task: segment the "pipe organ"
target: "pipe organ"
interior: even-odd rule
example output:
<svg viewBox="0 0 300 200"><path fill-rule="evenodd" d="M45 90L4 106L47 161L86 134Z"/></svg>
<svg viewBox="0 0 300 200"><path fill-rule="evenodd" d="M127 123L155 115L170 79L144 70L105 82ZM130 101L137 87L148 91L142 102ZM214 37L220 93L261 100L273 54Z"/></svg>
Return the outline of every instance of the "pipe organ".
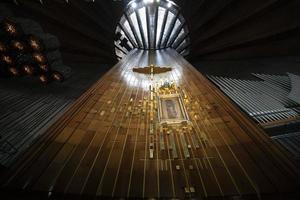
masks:
<svg viewBox="0 0 300 200"><path fill-rule="evenodd" d="M246 80L236 79L228 77L212 76L206 76L214 83L231 99L251 117L258 123L264 126L271 123L275 123L285 121L298 120L300 116L300 105L288 97L291 90L291 85L290 80L288 76L280 75L254 74L255 73L251 74L261 80Z"/></svg>
<svg viewBox="0 0 300 200"><path fill-rule="evenodd" d="M295 132L293 133L281 135L274 136L270 137L281 145L285 147L294 157L294 158L299 160L300 158L300 132Z"/></svg>

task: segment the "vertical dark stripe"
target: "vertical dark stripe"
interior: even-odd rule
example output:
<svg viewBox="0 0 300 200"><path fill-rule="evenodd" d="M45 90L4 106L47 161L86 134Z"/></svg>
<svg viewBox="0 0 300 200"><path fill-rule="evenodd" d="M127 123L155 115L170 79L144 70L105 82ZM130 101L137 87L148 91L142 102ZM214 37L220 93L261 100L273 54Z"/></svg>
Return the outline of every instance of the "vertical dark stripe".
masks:
<svg viewBox="0 0 300 200"><path fill-rule="evenodd" d="M131 38L131 37L127 30L119 23L118 24L118 25L120 28L124 33L126 37L129 41L133 47L137 47L137 46L133 40L133 38Z"/></svg>
<svg viewBox="0 0 300 200"><path fill-rule="evenodd" d="M158 12L159 6L156 7L155 16L155 20L154 24L155 22L154 36L153 47L152 45L153 49L156 49L156 45L157 31L158 17Z"/></svg>
<svg viewBox="0 0 300 200"><path fill-rule="evenodd" d="M173 37L171 38L169 47L172 47L173 44L181 31L184 27L185 23L184 23L180 25L176 31Z"/></svg>
<svg viewBox="0 0 300 200"><path fill-rule="evenodd" d="M127 53L122 50L121 48L116 45L114 45L115 47L116 48L121 51L126 55L127 55L128 51Z"/></svg>
<svg viewBox="0 0 300 200"><path fill-rule="evenodd" d="M125 11L124 15L129 24L132 31L134 35L136 42L137 40L138 48L142 48L142 46L140 42L135 29L130 18Z"/></svg>
<svg viewBox="0 0 300 200"><path fill-rule="evenodd" d="M177 42L177 44L174 44L174 49L178 49L179 47L182 43L188 36L190 34L187 33L185 34L180 38L179 39Z"/></svg>
<svg viewBox="0 0 300 200"><path fill-rule="evenodd" d="M146 13L147 27L148 42L148 49L151 49L151 41L150 40L151 38L150 33L151 35L150 26L150 12L149 11L150 7L149 6L145 7L146 9Z"/></svg>
<svg viewBox="0 0 300 200"><path fill-rule="evenodd" d="M178 17L180 13L179 10L177 13L172 20L172 21L168 30L167 36L166 37L162 45L162 48L166 48L167 45L171 34L173 29L174 29L175 24Z"/></svg>
<svg viewBox="0 0 300 200"><path fill-rule="evenodd" d="M168 15L169 10L167 8L164 15L162 27L159 39L158 44L156 48L156 49L160 49L161 43L161 42L163 35L166 23L166 22Z"/></svg>
<svg viewBox="0 0 300 200"><path fill-rule="evenodd" d="M178 53L181 54L185 51L183 50L186 50L189 46L188 42L185 46L182 46L179 50L178 48Z"/></svg>
<svg viewBox="0 0 300 200"><path fill-rule="evenodd" d="M142 24L140 16L138 10L136 10L135 13L137 19L139 30L141 37L143 45L143 49L146 49L147 46L146 45L144 33ZM140 9L142 9L141 7Z"/></svg>

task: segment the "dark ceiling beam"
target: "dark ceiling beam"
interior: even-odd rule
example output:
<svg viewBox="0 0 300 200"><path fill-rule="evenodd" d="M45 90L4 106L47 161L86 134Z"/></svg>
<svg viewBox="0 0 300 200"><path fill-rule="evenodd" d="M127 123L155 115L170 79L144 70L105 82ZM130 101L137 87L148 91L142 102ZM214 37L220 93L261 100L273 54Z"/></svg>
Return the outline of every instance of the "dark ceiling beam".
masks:
<svg viewBox="0 0 300 200"><path fill-rule="evenodd" d="M151 35L150 28L150 10L149 12L150 7L148 6L145 7L146 11L146 16L147 30L148 44L148 49L151 49L151 37L150 33Z"/></svg>
<svg viewBox="0 0 300 200"><path fill-rule="evenodd" d="M230 29L235 28L235 27L243 24L248 22L248 20L250 20L260 14L266 12L271 8L277 3L280 1L278 0L273 0L271 1L263 2L263 4L258 7L250 13L244 16L235 19L237 20L233 21L232 21L225 26L222 26L222 29L219 31L213 32L212 34L208 35L207 36L207 32L204 36L200 37L199 36L200 35L199 33L197 38L196 37L193 43L196 45L200 42L207 40L214 37L219 37L217 36L227 31L230 31Z"/></svg>
<svg viewBox="0 0 300 200"><path fill-rule="evenodd" d="M170 47L172 47L176 39L181 31L184 27L185 26L185 22L181 24L177 29L173 36L170 40L169 48Z"/></svg>
<svg viewBox="0 0 300 200"><path fill-rule="evenodd" d="M120 28L122 30L129 41L134 48L137 48L137 45L136 44L132 39L130 35L127 30L128 29L126 29L121 25L123 24L118 23L118 25Z"/></svg>
<svg viewBox="0 0 300 200"><path fill-rule="evenodd" d="M289 31L296 28L300 26L300 20L293 20L300 17L300 11L299 13L300 2L295 0L293 2L292 0L287 2L285 1L281 1L270 8L266 11L262 12L254 18L252 18L245 23L241 24L233 29L230 29L230 32L226 32L220 36L220 35L216 38L212 38L203 42L198 45L203 47L197 51L197 55L200 52L208 52L215 51L218 49L223 49L228 47L233 46L263 38L271 37L274 35ZM289 12L293 14L286 15L286 12Z"/></svg>
<svg viewBox="0 0 300 200"><path fill-rule="evenodd" d="M97 48L89 49L87 47L85 48L80 48L82 49L76 48L73 47L75 46L67 46L69 47L65 47L61 48L62 51L68 53L70 53L79 54L79 53L83 55L87 55L96 57L100 57L106 59L111 59L114 57L111 55L107 56L103 54L102 55L101 49ZM100 54L101 56L98 55Z"/></svg>
<svg viewBox="0 0 300 200"><path fill-rule="evenodd" d="M112 63L113 60L109 59L110 60L102 58L93 56L85 55L81 54L83 53L64 52L63 51L62 55L64 59L64 63L67 65L69 65L81 63ZM87 69L88 71L88 68Z"/></svg>
<svg viewBox="0 0 300 200"><path fill-rule="evenodd" d="M138 48L142 48L142 46L141 42L138 37L137 34L137 33L130 18L125 11L124 15L129 24L129 25L134 36L138 46Z"/></svg>
<svg viewBox="0 0 300 200"><path fill-rule="evenodd" d="M161 48L166 48L170 38L172 32L174 28L176 22L180 14L180 11L178 11L175 16L172 20L172 21L169 28L167 35L163 43L163 47Z"/></svg>
<svg viewBox="0 0 300 200"><path fill-rule="evenodd" d="M76 25L83 29L84 30L92 36L98 40L104 43L105 43L114 38L112 33L114 32L113 29L114 28L111 23L106 22L108 17L107 16L103 16L103 9L106 9L102 7L100 7L96 12L92 12L95 10L95 4L93 3L88 3L84 1L73 1L67 4L59 3L58 2L56 6L55 4L55 9L60 9L61 13L64 13L64 20L61 20L68 22L68 24ZM99 37L99 32L104 33L109 33L107 34L102 34L102 37ZM52 8L52 4L47 7Z"/></svg>
<svg viewBox="0 0 300 200"><path fill-rule="evenodd" d="M79 48L81 49L71 46L66 46L68 47L64 47L60 48L60 52L61 51L63 56L66 54L73 54L74 57L69 57L67 61L64 56L63 59L65 61L72 62L72 61L77 59L78 55L93 57L98 59L105 60L109 63L113 61L115 59L114 54L106 55L101 52L101 49L95 48L93 50L88 48Z"/></svg>
<svg viewBox="0 0 300 200"><path fill-rule="evenodd" d="M179 49L178 48L178 53L181 54L186 50L188 49L189 45L190 44L187 44L183 46Z"/></svg>
<svg viewBox="0 0 300 200"><path fill-rule="evenodd" d="M144 31L143 28L140 16L138 11L133 12L135 13L137 19L138 25L140 31L139 31L140 33L143 45L143 49L146 49L147 47L145 39Z"/></svg>
<svg viewBox="0 0 300 200"><path fill-rule="evenodd" d="M76 50L83 52L85 52L88 54L93 55L97 57L102 57L108 59L114 59L114 58L111 53L111 52L103 50L100 45L99 47L96 46L92 46L88 44L80 43L75 43L71 41L64 41L64 45L60 47L62 51L70 52Z"/></svg>
<svg viewBox="0 0 300 200"><path fill-rule="evenodd" d="M129 53L124 51L116 45L114 45L114 47L121 51L124 55L128 55L126 54Z"/></svg>
<svg viewBox="0 0 300 200"><path fill-rule="evenodd" d="M98 1L96 0L92 5L94 4L94 7L100 9L101 9L101 13L102 17L106 17L108 19L112 19L114 18L112 6L112 1L108 0L102 0Z"/></svg>
<svg viewBox="0 0 300 200"><path fill-rule="evenodd" d="M39 15L43 15L47 17L49 19L51 19L55 21L55 23L60 24L64 27L72 30L73 33L74 31L78 33L95 41L100 45L101 45L107 49L110 49L112 45L108 44L108 41L106 42L102 40L99 41L99 38L97 38L86 31L82 31L82 30L78 25L77 27L76 23L68 22L66 20L62 21L57 15L53 14L53 10L51 9L52 10L43 7L42 5L30 3L31 2L24 2L24 6L31 9L31 12L34 12L38 14ZM58 7L56 7L58 5L55 5L56 12ZM64 12L63 9L62 12Z"/></svg>
<svg viewBox="0 0 300 200"><path fill-rule="evenodd" d="M153 48L157 47L156 46L157 29L158 15L158 7L157 5L155 12L155 19L153 20L155 20L154 35L153 44Z"/></svg>
<svg viewBox="0 0 300 200"><path fill-rule="evenodd" d="M203 10L204 13L201 12L201 10L197 12L197 16L196 14L193 19L199 19L201 20L192 21L193 23L193 31L196 32L200 29L206 24L208 23L219 15L223 10L226 6L230 6L230 4L238 0L225 0L227 1L221 0L217 0L213 1L209 0L206 0L205 3L210 9L207 9ZM200 7L203 9L204 7L205 6ZM197 33L194 34L197 35ZM217 2L219 3L216 3Z"/></svg>
<svg viewBox="0 0 300 200"><path fill-rule="evenodd" d="M253 59L254 58L261 58L272 57L271 59L277 58L280 59L280 57L293 56L299 57L300 47L298 44L300 40L300 30L292 36L288 36L288 37L284 35L266 39L264 40L259 40L247 43L240 46L237 46L218 51L214 52L211 52L204 54L196 56L192 56L189 61L196 61L200 59L206 60L222 60L237 59L241 60L249 58ZM252 70L249 67L248 70ZM289 66L284 66L287 67Z"/></svg>
<svg viewBox="0 0 300 200"><path fill-rule="evenodd" d="M193 56L199 56L203 55L210 54L223 51L224 52L227 50L238 48L243 48L243 46L247 46L250 44L255 45L255 43L257 44L261 41L272 41L272 38L277 38L281 35L283 35L287 33L291 33L300 29L300 25L291 29L285 30L281 32L277 32L269 35L266 35L250 39L241 41L240 42L230 43L227 45L221 45L213 48L206 47L208 48L202 48L197 51L197 52L198 53L194 52Z"/></svg>
<svg viewBox="0 0 300 200"><path fill-rule="evenodd" d="M187 38L189 35L189 33L185 33L181 38L180 37L176 43L175 45L174 43L174 49L176 49L176 51L181 44L182 44L185 39L187 39Z"/></svg>
<svg viewBox="0 0 300 200"><path fill-rule="evenodd" d="M43 6L37 3L31 7L26 4L21 7L16 7L15 10L17 12L19 17L31 18L41 24L45 31L53 34L58 36L59 40L61 40L61 49L69 49L68 47L72 46L74 48L90 50L94 49L95 46L102 47L99 49L97 49L98 57L105 57L110 59L108 60L113 60L114 58L109 50L113 48L102 48L106 46L97 41L96 41L87 37L80 32L69 27L57 20L57 18L51 17L44 11L48 9L41 7ZM26 7L26 10L23 8ZM27 11L30 10L30 12Z"/></svg>
<svg viewBox="0 0 300 200"><path fill-rule="evenodd" d="M194 12L190 13L190 17L189 18L193 19L197 19L198 16L199 18L199 10L200 12L202 8L206 1L207 0L199 0L197 3L197 4L192 3L192 1L187 1L189 2L184 5L191 7L193 11ZM186 14L188 13L183 13Z"/></svg>
<svg viewBox="0 0 300 200"><path fill-rule="evenodd" d="M111 22L107 16L103 16L103 11L102 13L103 8L101 8L101 12L95 12L96 9L94 4L87 4L86 2L80 1L72 1L72 4L76 5L76 6L82 13L81 18L85 16L91 21L98 25L96 28L101 27L102 31L108 32L109 33L113 33L112 29L113 27ZM110 34L108 35L111 37L112 37Z"/></svg>
<svg viewBox="0 0 300 200"><path fill-rule="evenodd" d="M112 11L108 12L105 11L110 10L109 4L103 4L104 1L99 2L101 6L98 6L97 2L90 3L83 1L69 1L70 9L65 9L69 13L65 15L69 16L66 19L70 18L75 20L77 24L81 26L85 26L85 28L81 28L86 32L92 35L96 39L103 44L107 44L107 48L104 50L113 55L114 51L113 45L110 41L114 40L115 25L108 19L113 18ZM64 5L63 8L64 9Z"/></svg>
<svg viewBox="0 0 300 200"><path fill-rule="evenodd" d="M216 41L233 33L237 31L236 27L237 28L241 26L245 26L254 18L264 13L270 13L273 6L281 2L283 5L283 1L279 0L268 1L265 1L261 3L256 1L256 2L251 1L247 4L254 3L252 4L258 5L249 10L253 12L245 12L245 16L240 14L236 18L229 20L227 24L225 23L218 24L216 23L226 19L226 13L231 12L233 8L237 9L239 7L235 7L239 4L241 6L247 6L246 2L240 3L237 1L233 1L229 4L222 8L215 17L211 19L206 21L200 29L196 30L191 30L191 37L192 41L191 48L191 58L196 57L196 53L199 57L199 48L201 51L210 46L218 46ZM209 28L211 27L219 30L214 32L212 30L210 33ZM249 33L254 32L251 30L249 30ZM239 9L242 10L244 9Z"/></svg>
<svg viewBox="0 0 300 200"><path fill-rule="evenodd" d="M164 33L166 23L168 16L169 11L167 8L164 14L163 23L162 24L161 33L159 33L160 35L159 40L157 45L157 49L160 49L161 43Z"/></svg>

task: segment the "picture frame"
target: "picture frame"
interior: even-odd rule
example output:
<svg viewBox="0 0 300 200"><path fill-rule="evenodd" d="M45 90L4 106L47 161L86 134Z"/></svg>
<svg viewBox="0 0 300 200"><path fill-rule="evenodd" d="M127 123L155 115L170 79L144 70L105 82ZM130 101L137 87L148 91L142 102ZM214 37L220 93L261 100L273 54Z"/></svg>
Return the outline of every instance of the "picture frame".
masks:
<svg viewBox="0 0 300 200"><path fill-rule="evenodd" d="M186 109L184 105L183 100L180 94L171 94L167 95L159 95L158 98L158 110L159 108L158 114L159 122L162 123L173 124L185 122L189 121L188 115Z"/></svg>

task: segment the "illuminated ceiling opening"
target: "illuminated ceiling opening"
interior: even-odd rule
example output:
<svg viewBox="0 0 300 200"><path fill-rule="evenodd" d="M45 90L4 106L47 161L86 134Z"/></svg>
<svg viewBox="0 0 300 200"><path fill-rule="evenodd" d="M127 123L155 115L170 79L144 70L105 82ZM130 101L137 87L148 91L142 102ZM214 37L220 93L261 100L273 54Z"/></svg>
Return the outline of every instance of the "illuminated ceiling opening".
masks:
<svg viewBox="0 0 300 200"><path fill-rule="evenodd" d="M181 14L178 6L174 2L167 0L134 0L129 2L117 26L115 33L115 39L114 43L116 56L121 59L133 49L137 48L147 50L153 49L154 50L169 48L173 48L179 53L184 56L188 55L190 43L188 29L185 20Z"/></svg>

